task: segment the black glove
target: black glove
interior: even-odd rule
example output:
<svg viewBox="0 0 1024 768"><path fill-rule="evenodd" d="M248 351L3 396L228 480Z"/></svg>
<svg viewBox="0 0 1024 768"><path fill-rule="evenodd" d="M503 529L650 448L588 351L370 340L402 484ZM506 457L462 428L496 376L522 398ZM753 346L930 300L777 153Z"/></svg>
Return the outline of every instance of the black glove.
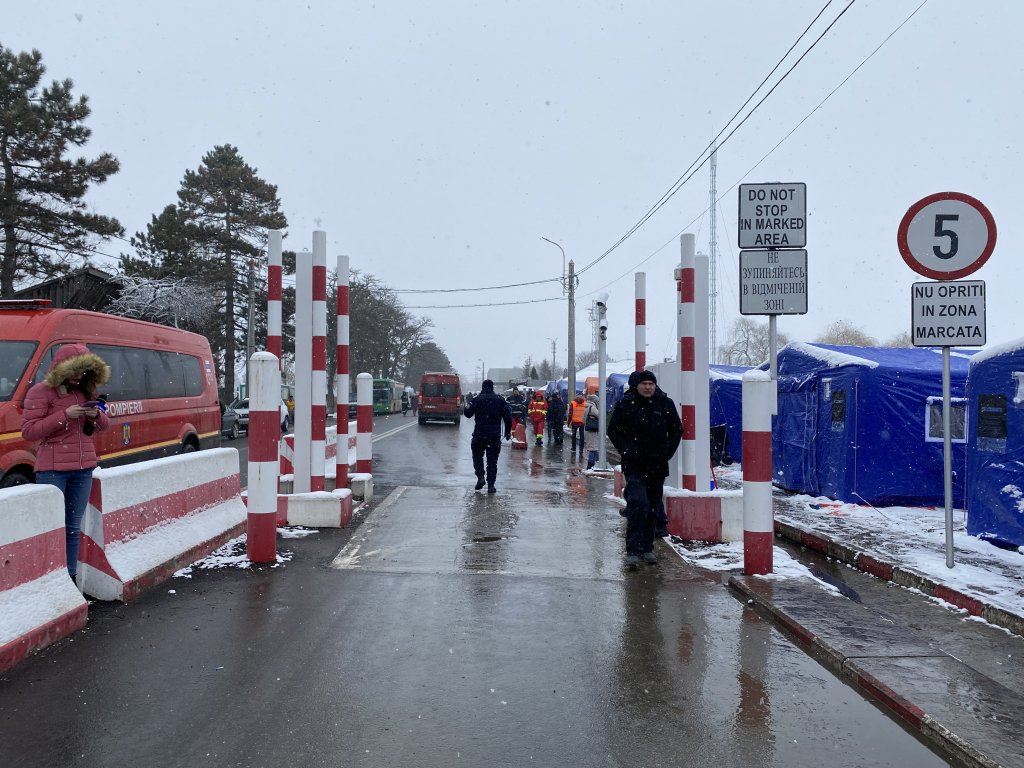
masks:
<svg viewBox="0 0 1024 768"><path fill-rule="evenodd" d="M511 440L511 432L506 432L504 436L504 440L507 441Z"/></svg>

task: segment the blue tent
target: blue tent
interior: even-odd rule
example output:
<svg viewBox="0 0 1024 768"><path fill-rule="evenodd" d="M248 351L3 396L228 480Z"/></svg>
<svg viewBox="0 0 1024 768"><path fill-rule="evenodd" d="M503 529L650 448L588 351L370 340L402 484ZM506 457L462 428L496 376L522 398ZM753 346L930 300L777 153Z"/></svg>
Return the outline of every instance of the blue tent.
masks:
<svg viewBox="0 0 1024 768"><path fill-rule="evenodd" d="M742 374L750 368L743 366L709 365L710 385L710 424L712 428L724 426L727 437L726 451L733 461L740 462L742 454Z"/></svg>
<svg viewBox="0 0 1024 768"><path fill-rule="evenodd" d="M568 398L568 382L567 378L563 378L556 381L552 381L548 383L545 389L545 397L549 397L556 389L563 401L567 403L572 398ZM576 391L578 392L583 390L584 385L583 381L577 380L576 385Z"/></svg>
<svg viewBox="0 0 1024 768"><path fill-rule="evenodd" d="M610 414L619 400L621 400L628 386L629 373L614 373L607 376L606 383L606 398L607 412Z"/></svg>
<svg viewBox="0 0 1024 768"><path fill-rule="evenodd" d="M985 350L971 360L967 387L968 409L967 490L967 529L970 534L991 540L1000 545L1024 546L1024 339L1012 343Z"/></svg>
<svg viewBox="0 0 1024 768"><path fill-rule="evenodd" d="M856 503L920 506L944 504L942 420L942 354L938 348L882 348L790 343L778 352L778 413L773 424L773 466L776 484L790 490ZM965 500L965 387L971 351L951 351L951 394L954 399L953 418L954 505L962 507Z"/></svg>

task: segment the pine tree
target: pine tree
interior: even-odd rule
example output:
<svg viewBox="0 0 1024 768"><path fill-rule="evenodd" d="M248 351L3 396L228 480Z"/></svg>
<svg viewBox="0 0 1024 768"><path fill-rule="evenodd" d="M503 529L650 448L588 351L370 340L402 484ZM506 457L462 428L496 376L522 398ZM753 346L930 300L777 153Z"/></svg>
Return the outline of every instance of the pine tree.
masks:
<svg viewBox="0 0 1024 768"><path fill-rule="evenodd" d="M92 160L68 157L69 148L85 146L92 133L83 123L91 112L86 96L72 97L72 80L55 81L48 87L39 88L45 71L39 51L16 53L0 45L0 240L3 244L0 259L0 294L10 294L21 279L49 277L67 271L72 262L91 251L94 238L123 234L123 229L116 219L91 213L83 200L91 184L102 183L119 170L119 162L107 152Z"/></svg>
<svg viewBox="0 0 1024 768"><path fill-rule="evenodd" d="M287 220L281 209L276 186L261 179L256 170L245 162L235 147L223 144L206 153L197 171L187 170L178 192L178 223L185 224L179 234L191 240L202 251L206 280L218 283L223 293L224 317L223 349L225 391L235 391L235 370L239 346L244 347L248 324L249 294L257 297L253 307L254 323L265 322L265 302L260 303L257 298L266 291L256 276L264 273L256 267L266 246L267 230L286 228Z"/></svg>

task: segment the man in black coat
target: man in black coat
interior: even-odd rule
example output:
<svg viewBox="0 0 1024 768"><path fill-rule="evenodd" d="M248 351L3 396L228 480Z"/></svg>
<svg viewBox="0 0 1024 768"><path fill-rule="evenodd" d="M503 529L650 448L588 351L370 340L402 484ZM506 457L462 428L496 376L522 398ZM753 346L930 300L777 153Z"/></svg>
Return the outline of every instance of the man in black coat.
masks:
<svg viewBox="0 0 1024 768"><path fill-rule="evenodd" d="M641 559L652 564L656 563L653 547L659 506L662 502L664 480L668 475L668 462L677 449L682 435L682 426L675 403L658 388L655 375L649 371L640 371L631 376L629 388L614 410L607 430L608 437L620 454L624 485L623 493L626 503L627 530L626 535L626 565L635 569Z"/></svg>
<svg viewBox="0 0 1024 768"><path fill-rule="evenodd" d="M559 446L563 445L564 435L563 425L566 423L566 407L556 389L549 398L546 418L548 426L550 439L549 442Z"/></svg>
<svg viewBox="0 0 1024 768"><path fill-rule="evenodd" d="M500 453L502 434L507 441L511 438L512 420L509 404L500 396L495 393L492 380L483 380L481 392L475 396L465 409L464 414L467 418L474 418L475 423L471 444L472 460L477 479L475 490L481 490L485 483L484 455L486 452L486 481L489 493L496 493L495 483L497 472L497 460Z"/></svg>

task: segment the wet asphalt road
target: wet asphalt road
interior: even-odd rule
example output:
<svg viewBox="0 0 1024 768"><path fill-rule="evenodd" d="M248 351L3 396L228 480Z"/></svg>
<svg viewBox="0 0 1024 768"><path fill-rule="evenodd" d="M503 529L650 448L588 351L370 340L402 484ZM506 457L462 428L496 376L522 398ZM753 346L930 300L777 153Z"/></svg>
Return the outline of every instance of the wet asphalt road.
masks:
<svg viewBox="0 0 1024 768"><path fill-rule="evenodd" d="M419 426L398 416L375 421L374 474L378 496L352 527L278 542L285 562L274 568L202 571L172 581L132 605L91 605L89 627L0 677L0 756L11 766L525 766L929 766L945 764L885 715L803 653L725 590L719 577L690 569L659 544L660 565L628 574L621 569L621 521L607 481L584 477L553 448L502 449L497 495L473 493L468 444L471 424Z"/></svg>

